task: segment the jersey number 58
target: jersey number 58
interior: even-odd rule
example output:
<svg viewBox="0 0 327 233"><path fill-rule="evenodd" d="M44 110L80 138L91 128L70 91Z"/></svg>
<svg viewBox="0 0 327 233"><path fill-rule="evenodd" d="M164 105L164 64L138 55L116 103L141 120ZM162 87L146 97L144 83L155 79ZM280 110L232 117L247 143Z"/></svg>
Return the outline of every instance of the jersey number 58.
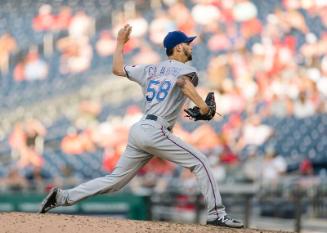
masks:
<svg viewBox="0 0 327 233"><path fill-rule="evenodd" d="M150 80L150 81L147 88L146 100L150 102L155 98L159 101L163 101L166 97L168 94L169 89L170 91L171 86L171 82L167 80L165 80L161 82L157 80Z"/></svg>

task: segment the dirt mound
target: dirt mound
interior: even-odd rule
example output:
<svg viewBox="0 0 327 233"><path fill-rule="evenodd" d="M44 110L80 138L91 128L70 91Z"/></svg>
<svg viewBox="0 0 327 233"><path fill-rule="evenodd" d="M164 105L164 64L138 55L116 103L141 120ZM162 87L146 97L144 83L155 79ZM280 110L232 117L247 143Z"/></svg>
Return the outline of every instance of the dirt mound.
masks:
<svg viewBox="0 0 327 233"><path fill-rule="evenodd" d="M247 233L272 232L272 231L249 229L230 229L190 224L182 224L162 222L140 221L124 220L105 217L72 216L71 215L49 214L14 213L0 213L0 232L5 233L36 233L40 232L51 233L117 233L183 233L202 233L215 232L226 233L245 232Z"/></svg>

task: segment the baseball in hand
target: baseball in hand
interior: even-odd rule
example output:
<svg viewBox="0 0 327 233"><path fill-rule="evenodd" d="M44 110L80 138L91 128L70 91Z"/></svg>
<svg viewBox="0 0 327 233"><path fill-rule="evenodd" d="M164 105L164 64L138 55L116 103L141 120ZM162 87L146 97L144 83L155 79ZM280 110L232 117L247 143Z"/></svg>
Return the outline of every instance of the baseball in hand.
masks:
<svg viewBox="0 0 327 233"><path fill-rule="evenodd" d="M132 31L132 27L128 24L127 23L124 27L119 30L117 39L118 41L123 43L124 44L129 40L131 31Z"/></svg>

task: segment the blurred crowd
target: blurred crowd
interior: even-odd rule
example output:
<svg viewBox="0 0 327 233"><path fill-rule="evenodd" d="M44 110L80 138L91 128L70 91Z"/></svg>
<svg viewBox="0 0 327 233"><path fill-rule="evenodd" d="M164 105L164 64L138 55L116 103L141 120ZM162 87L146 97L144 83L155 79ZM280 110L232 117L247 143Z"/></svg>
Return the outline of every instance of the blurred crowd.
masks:
<svg viewBox="0 0 327 233"><path fill-rule="evenodd" d="M225 121L219 130L211 124L202 123L195 130L188 130L186 126L191 123L184 118L174 127L174 132L184 140L198 148L207 155L217 180L221 182L257 182L267 185L277 184L285 174L289 174L287 160L272 146L266 148L262 155L256 150L276 134L275 128L265 123L265 118L272 116L280 118L292 117L300 119L327 113L327 2L318 0L307 1L289 0L274 1L244 0L194 0L190 1L166 0L160 1L153 0L147 5L147 1L127 2L122 9L116 9L106 15L111 21L106 27L97 26L104 17L92 16L82 9L74 11L67 4L53 10L51 4L42 4L31 22L34 33L41 33L44 39L43 46L29 45L27 50L13 66L12 77L15 81L47 79L52 70L57 70L59 75L82 73L98 67L102 64L108 65L114 51L117 32L122 25L129 23L133 28L131 38L125 48L128 63L156 63L165 57L161 42L168 31L181 30L190 35L198 35L194 43L192 64L200 71L200 93L204 96L210 90L215 91L218 109L225 117L216 119L217 122ZM101 150L103 154L102 171L111 172L126 145L129 127L143 114L138 106L130 106L124 115L109 114L107 120L101 122L97 118L101 111L101 103L93 101L83 101L66 133L60 140L60 149L67 156L81 156ZM44 183L43 187L64 183L65 179L79 182L82 178L77 176L72 167L64 166L62 174L57 177L44 169L44 139L48 129L42 124L42 120L29 119L15 125L9 138L14 164L8 173L0 181L9 186L26 188L32 182L32 187L41 187L33 184L42 179ZM160 192L171 187L193 191L196 187L194 177L190 172L165 161L155 158L139 172L138 177L131 182L130 188L137 192L149 188ZM2 73L10 72L9 66L10 58L20 50L19 42L9 32L0 36L0 68ZM306 154L293 173L303 176L314 176L313 164ZM320 179L315 177L310 185L315 185ZM75 182L68 182L68 186Z"/></svg>
<svg viewBox="0 0 327 233"><path fill-rule="evenodd" d="M87 180L89 176L84 178L77 164L65 163L54 173L46 168L55 165L45 159L45 155L50 152L45 148L57 150L57 154L53 154L55 160L62 160L58 153L67 158L72 157L82 158L87 155L101 153L101 160L96 168L104 174L112 172L126 146L128 138L128 132L131 126L142 117L141 108L137 105L129 105L124 115L115 115L115 111L110 112L104 121L100 121L98 117L102 108L101 103L89 100L80 101L79 107L75 114L70 120L65 134L56 139L46 140L48 132L47 128L38 119L31 119L17 123L9 138L12 161L6 175L0 178L1 187L11 190L34 190L43 191L57 185L68 188ZM307 156L303 157L295 169L290 169L286 159L277 153L273 147L267 147L263 153L259 152L258 148L267 141L269 137L273 137L274 131L270 126L260 123L258 116L252 119L246 124L241 124L241 119L234 117L229 117L229 121L224 124L221 131L215 130L214 125L221 120L216 118L214 124L204 123L198 125L193 131L187 126L192 122L181 115L181 120L174 126L173 133L200 150L207 156L217 181L222 184L227 183L256 183L268 188L279 187L285 177L294 177L296 181L301 181L311 178L305 183L305 187L314 187L320 184L322 177L317 176L312 163ZM155 155L153 159L139 171L137 175L126 188L136 193L163 192L169 190L193 193L198 192L195 177L189 170L180 167L168 161L163 160ZM91 168L86 164L82 169L90 170ZM241 154L245 149L247 154Z"/></svg>

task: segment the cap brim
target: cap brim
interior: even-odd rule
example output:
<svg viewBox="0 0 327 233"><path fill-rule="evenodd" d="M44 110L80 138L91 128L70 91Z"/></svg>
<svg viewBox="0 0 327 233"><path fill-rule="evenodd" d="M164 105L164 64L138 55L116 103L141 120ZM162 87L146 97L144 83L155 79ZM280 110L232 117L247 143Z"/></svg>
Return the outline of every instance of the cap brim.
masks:
<svg viewBox="0 0 327 233"><path fill-rule="evenodd" d="M197 36L191 36L190 38L189 36L185 42L188 43L192 42Z"/></svg>

